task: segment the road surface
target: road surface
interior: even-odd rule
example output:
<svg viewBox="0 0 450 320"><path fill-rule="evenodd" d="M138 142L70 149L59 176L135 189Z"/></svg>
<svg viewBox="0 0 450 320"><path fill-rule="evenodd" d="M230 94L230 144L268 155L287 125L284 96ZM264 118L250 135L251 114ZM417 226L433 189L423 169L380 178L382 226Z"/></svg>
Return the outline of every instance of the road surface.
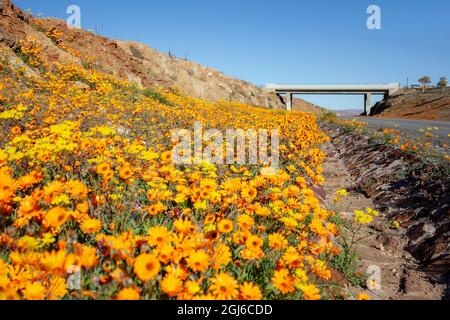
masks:
<svg viewBox="0 0 450 320"><path fill-rule="evenodd" d="M449 139L448 135L450 134L450 121L440 121L418 120L392 119L379 118L363 117L358 117L357 119L364 122L368 123L370 127L377 128L389 128L398 129L402 131L409 132L418 136L423 136L424 132L419 131L422 129L426 132L429 128L433 129L430 132L438 136L442 139Z"/></svg>
<svg viewBox="0 0 450 320"><path fill-rule="evenodd" d="M375 129L383 129L387 128L399 130L405 134L410 136L421 137L425 137L426 133L429 132L433 134L433 138L430 140L434 143L432 145L441 146L445 145L450 146L450 121L415 120L395 119L364 117L343 117L347 119L356 119L359 121L368 123L369 127Z"/></svg>

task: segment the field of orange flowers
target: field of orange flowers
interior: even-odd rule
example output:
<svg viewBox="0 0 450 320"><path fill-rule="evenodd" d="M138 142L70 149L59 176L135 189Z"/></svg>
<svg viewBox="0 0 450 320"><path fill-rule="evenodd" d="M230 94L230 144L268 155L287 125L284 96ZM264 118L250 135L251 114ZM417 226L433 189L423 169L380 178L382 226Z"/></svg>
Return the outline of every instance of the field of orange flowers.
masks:
<svg viewBox="0 0 450 320"><path fill-rule="evenodd" d="M310 186L323 183L321 164L325 156L319 147L329 139L318 127L315 116L303 113L267 110L229 102L211 103L184 96L175 90L152 91L82 66L62 65L38 79L1 65L0 73L0 299L329 299L332 277L329 260L340 251L332 241L339 233L334 213L321 206ZM281 171L271 176L261 175L261 166L250 166L201 164L192 166L176 166L171 161L171 130L175 128L191 128L196 120L208 127L222 129L280 128ZM80 288L70 288L67 280L75 274L80 275ZM35 55L35 49L26 47L30 54ZM32 59L31 64L36 65L40 60Z"/></svg>

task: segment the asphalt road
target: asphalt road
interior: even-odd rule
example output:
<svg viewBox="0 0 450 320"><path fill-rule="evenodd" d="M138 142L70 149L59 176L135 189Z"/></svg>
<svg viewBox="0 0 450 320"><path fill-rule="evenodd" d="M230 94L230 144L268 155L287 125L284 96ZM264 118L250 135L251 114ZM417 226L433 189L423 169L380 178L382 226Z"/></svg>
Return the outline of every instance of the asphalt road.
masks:
<svg viewBox="0 0 450 320"><path fill-rule="evenodd" d="M418 136L422 136L431 128L430 132L440 137L440 139L448 140L449 139L448 135L450 134L450 121L440 121L418 120L392 119L377 118L363 117L356 118L360 121L367 122L371 128L389 128L396 129L413 134ZM423 130L424 132L419 131Z"/></svg>
<svg viewBox="0 0 450 320"><path fill-rule="evenodd" d="M359 121L368 123L370 128L377 129L382 129L387 128L399 130L408 135L419 137L424 137L427 131L428 131L434 135L433 142L439 144L445 144L450 145L450 121L441 121L419 120L392 119L365 117L346 117L344 118L356 119Z"/></svg>

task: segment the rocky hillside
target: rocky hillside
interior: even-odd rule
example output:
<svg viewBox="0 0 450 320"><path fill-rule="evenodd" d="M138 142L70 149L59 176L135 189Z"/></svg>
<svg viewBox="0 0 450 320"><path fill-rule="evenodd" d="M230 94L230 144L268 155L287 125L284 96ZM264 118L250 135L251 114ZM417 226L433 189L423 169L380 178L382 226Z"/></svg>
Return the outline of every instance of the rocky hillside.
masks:
<svg viewBox="0 0 450 320"><path fill-rule="evenodd" d="M378 103L372 108L371 115L376 116L391 118L422 119L435 120L450 120L450 88L448 88L444 91L439 88L433 88L423 92L420 89L404 91Z"/></svg>
<svg viewBox="0 0 450 320"><path fill-rule="evenodd" d="M2 0L1 4L0 19L0 52L2 57L12 64L25 67L27 73L34 73L39 76L38 71L30 69L23 62L23 57L16 53L21 51L21 46L28 45L32 49L39 48L42 59L47 63L50 68L60 63L91 64L99 70L116 75L121 79L130 80L147 87L176 87L184 93L191 96L209 101L217 101L221 99L274 109L283 108L283 104L276 95L263 92L252 84L236 79L231 78L216 70L189 61L181 60L138 43L112 40L83 30L70 30L64 22L51 19L37 19L25 13L15 6L8 0ZM321 108L299 99L294 102L294 109L309 112L319 112Z"/></svg>

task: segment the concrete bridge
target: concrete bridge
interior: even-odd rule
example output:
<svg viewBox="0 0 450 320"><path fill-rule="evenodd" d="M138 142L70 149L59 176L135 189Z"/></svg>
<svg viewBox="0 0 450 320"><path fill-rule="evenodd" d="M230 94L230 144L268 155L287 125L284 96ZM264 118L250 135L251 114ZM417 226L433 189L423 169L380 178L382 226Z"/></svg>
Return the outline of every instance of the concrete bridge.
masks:
<svg viewBox="0 0 450 320"><path fill-rule="evenodd" d="M263 87L264 92L272 92L277 94L286 106L286 110L292 110L292 99L294 94L312 94L316 95L321 94L336 95L334 94L355 95L364 95L364 106L365 114L369 114L372 107L372 95L384 95L385 98L393 94L400 89L400 84L396 83L391 83L389 84L352 84L340 85L342 84L334 85L290 85L268 84Z"/></svg>

